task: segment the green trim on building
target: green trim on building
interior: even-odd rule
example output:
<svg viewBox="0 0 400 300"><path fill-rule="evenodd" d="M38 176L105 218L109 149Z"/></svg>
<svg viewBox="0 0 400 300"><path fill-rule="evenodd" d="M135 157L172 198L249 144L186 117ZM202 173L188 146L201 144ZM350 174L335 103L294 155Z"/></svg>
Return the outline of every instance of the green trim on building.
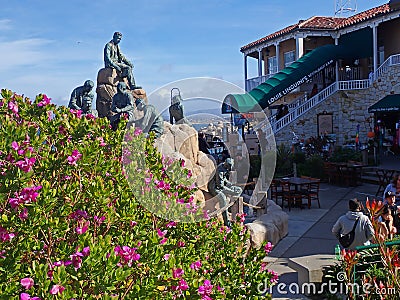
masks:
<svg viewBox="0 0 400 300"><path fill-rule="evenodd" d="M230 94L225 97L222 109L222 113L239 112L243 113L263 110L279 99L310 79L317 73L338 59L354 59L371 56L372 54L372 28L365 28L348 34L339 39L339 45L330 44L319 47L301 57L301 58L276 74L246 94ZM229 104L233 107L234 111L230 111Z"/></svg>
<svg viewBox="0 0 400 300"><path fill-rule="evenodd" d="M385 112L391 112L400 111L400 95L398 94L392 94L394 95L390 95L386 96L376 103L368 108L368 112L370 113Z"/></svg>

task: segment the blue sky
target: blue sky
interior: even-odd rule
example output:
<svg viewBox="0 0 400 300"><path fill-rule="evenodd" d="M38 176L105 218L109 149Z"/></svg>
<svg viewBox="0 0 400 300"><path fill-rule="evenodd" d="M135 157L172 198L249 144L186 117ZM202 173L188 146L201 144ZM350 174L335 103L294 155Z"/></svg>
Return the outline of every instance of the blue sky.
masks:
<svg viewBox="0 0 400 300"><path fill-rule="evenodd" d="M106 0L86 1L70 0L66 1L28 0L0 0L1 7L0 16L0 87L9 89L32 98L39 93L45 93L57 104L67 105L72 90L83 83L86 79L96 80L98 70L103 67L103 47L112 37L114 31L122 32L121 51L133 62L136 83L141 86L149 93L171 82L192 77L215 77L243 87L243 58L239 47L303 19L316 15L325 16L334 16L335 0L310 0L298 1L266 0L262 1L226 0L124 0L116 1ZM382 0L357 0L357 12L389 2ZM250 65L249 76L256 76L256 65Z"/></svg>

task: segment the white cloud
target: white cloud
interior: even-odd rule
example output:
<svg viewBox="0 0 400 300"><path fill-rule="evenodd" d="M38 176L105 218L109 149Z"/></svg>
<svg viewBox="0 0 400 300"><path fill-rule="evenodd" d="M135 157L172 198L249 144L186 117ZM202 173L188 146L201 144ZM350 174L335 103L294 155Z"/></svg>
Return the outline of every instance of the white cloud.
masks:
<svg viewBox="0 0 400 300"><path fill-rule="evenodd" d="M50 41L43 39L26 39L22 40L19 40L7 42L0 42L0 64L2 67L2 71L9 70L25 65L34 65L45 61L47 57L45 53L42 49L44 46L48 45Z"/></svg>
<svg viewBox="0 0 400 300"><path fill-rule="evenodd" d="M11 27L11 20L9 19L0 19L0 31L7 30L11 29L12 25Z"/></svg>

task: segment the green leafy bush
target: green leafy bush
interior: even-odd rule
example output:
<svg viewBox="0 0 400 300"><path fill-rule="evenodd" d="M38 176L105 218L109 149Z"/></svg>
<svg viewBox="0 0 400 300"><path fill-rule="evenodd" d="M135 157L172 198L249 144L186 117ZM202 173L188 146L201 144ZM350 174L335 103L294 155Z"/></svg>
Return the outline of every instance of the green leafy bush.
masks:
<svg viewBox="0 0 400 300"><path fill-rule="evenodd" d="M47 95L39 95L33 102L8 90L2 90L0 102L0 230L0 299L174 299L179 297L189 299L270 299L270 295L260 295L257 287L261 283L274 284L277 275L267 269L262 260L271 247L247 250L248 234L243 224L244 216L239 216L231 228L225 227L215 219L189 223L163 219L150 212L139 199L145 198L161 207L167 206L166 199L172 202L182 202L193 215L201 212L191 196L190 173L181 166L182 162L168 162L152 147L152 137L147 139L137 130L131 136L137 150L142 148L141 158L147 168L122 170L123 159L140 159L131 153L122 155L125 131L121 130L111 131L107 119L97 119L90 115L82 116L80 112L53 105ZM127 179L134 179L128 185ZM131 173L136 169L136 177Z"/></svg>
<svg viewBox="0 0 400 300"><path fill-rule="evenodd" d="M292 153L290 148L286 146L283 143L278 146L277 147L276 156L276 160L275 177L282 177L292 173L293 171L293 158Z"/></svg>
<svg viewBox="0 0 400 300"><path fill-rule="evenodd" d="M336 147L333 153L329 159L329 161L334 162L347 162L350 160L357 161L361 161L361 152L357 151L354 150L350 148Z"/></svg>

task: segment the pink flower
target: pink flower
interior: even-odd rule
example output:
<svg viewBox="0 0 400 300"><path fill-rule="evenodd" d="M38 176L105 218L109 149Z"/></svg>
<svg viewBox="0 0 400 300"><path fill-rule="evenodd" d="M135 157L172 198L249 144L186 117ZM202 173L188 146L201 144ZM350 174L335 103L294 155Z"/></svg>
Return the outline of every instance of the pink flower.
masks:
<svg viewBox="0 0 400 300"><path fill-rule="evenodd" d="M268 270L268 272L272 274L272 278L270 280L271 283L277 283L279 278L278 272L277 274L276 272L272 270Z"/></svg>
<svg viewBox="0 0 400 300"><path fill-rule="evenodd" d="M140 254L136 252L137 248L131 248L127 246L119 247L121 246L116 246L114 249L116 256L121 258L119 265L121 266L123 265L127 265L130 267L132 266L133 262L139 260L140 258Z"/></svg>
<svg viewBox="0 0 400 300"><path fill-rule="evenodd" d="M31 298L29 294L25 293L21 293L20 296L20 300L30 300Z"/></svg>
<svg viewBox="0 0 400 300"><path fill-rule="evenodd" d="M262 262L260 268L260 272L262 272L266 270L267 269L267 265L269 265L265 262Z"/></svg>
<svg viewBox="0 0 400 300"><path fill-rule="evenodd" d="M265 246L264 249L266 253L267 254L271 252L273 247L274 246L270 243L272 242L268 242Z"/></svg>
<svg viewBox="0 0 400 300"><path fill-rule="evenodd" d="M179 268L175 269L173 269L173 278L182 278L182 277L184 273L183 269Z"/></svg>
<svg viewBox="0 0 400 300"><path fill-rule="evenodd" d="M150 178L145 178L144 180L146 185L149 185L150 184L152 179L151 180L151 176Z"/></svg>
<svg viewBox="0 0 400 300"><path fill-rule="evenodd" d="M34 280L32 278L28 277L29 278L24 278L20 280L21 285L27 290L29 290L34 284Z"/></svg>
<svg viewBox="0 0 400 300"><path fill-rule="evenodd" d="M159 229L157 229L157 233L159 237L163 237L167 234L167 230L162 231Z"/></svg>
<svg viewBox="0 0 400 300"><path fill-rule="evenodd" d="M36 105L40 107L49 105L50 103L51 98L48 98L44 93L42 96L42 100Z"/></svg>
<svg viewBox="0 0 400 300"><path fill-rule="evenodd" d="M184 279L181 279L179 282L178 288L183 291L187 290L189 287L187 283Z"/></svg>
<svg viewBox="0 0 400 300"><path fill-rule="evenodd" d="M202 264L200 260L199 260L195 262L190 265L190 268L197 271L201 268Z"/></svg>
<svg viewBox="0 0 400 300"><path fill-rule="evenodd" d="M82 112L83 111L79 110L70 109L70 113L71 113L75 116L80 119L82 116Z"/></svg>
<svg viewBox="0 0 400 300"><path fill-rule="evenodd" d="M20 169L26 173L30 172L34 163L36 162L36 158L33 157L28 159L28 158L25 157L24 159L16 162L15 165L19 167Z"/></svg>
<svg viewBox="0 0 400 300"><path fill-rule="evenodd" d="M10 109L17 117L18 115L18 106L15 102L11 101L8 104L8 109Z"/></svg>
<svg viewBox="0 0 400 300"><path fill-rule="evenodd" d="M75 149L74 151L73 149L71 156L68 156L67 160L70 165L77 165L76 163L82 156L82 155L79 151Z"/></svg>
<svg viewBox="0 0 400 300"><path fill-rule="evenodd" d="M165 244L166 243L168 239L167 238L163 238L160 242L160 244Z"/></svg>
<svg viewBox="0 0 400 300"><path fill-rule="evenodd" d="M164 260L168 261L167 260L170 258L170 254L166 254L163 256Z"/></svg>
<svg viewBox="0 0 400 300"><path fill-rule="evenodd" d="M96 216L93 217L95 222L97 225L101 225L101 223L103 223L105 219L105 216L100 217Z"/></svg>
<svg viewBox="0 0 400 300"><path fill-rule="evenodd" d="M205 280L203 284L204 285L199 286L198 290L198 294L204 296L209 296L212 292L213 285L210 284L212 283L208 280Z"/></svg>
<svg viewBox="0 0 400 300"><path fill-rule="evenodd" d="M22 212L19 214L19 218L22 220L24 220L28 218L28 211L26 207L24 207Z"/></svg>
<svg viewBox="0 0 400 300"><path fill-rule="evenodd" d="M177 244L178 247L184 247L185 246L185 242L181 241L180 240Z"/></svg>
<svg viewBox="0 0 400 300"><path fill-rule="evenodd" d="M65 287L56 284L55 286L54 284L50 290L50 294L54 295L59 294L61 294L65 289Z"/></svg>
<svg viewBox="0 0 400 300"><path fill-rule="evenodd" d="M11 147L16 151L20 150L19 149L19 146L17 142L15 141L14 140L11 144Z"/></svg>
<svg viewBox="0 0 400 300"><path fill-rule="evenodd" d="M245 222L245 218L246 214L244 213L240 214L238 214L237 213L236 218L240 223L244 223Z"/></svg>
<svg viewBox="0 0 400 300"><path fill-rule="evenodd" d="M104 141L103 137L97 137L96 140L98 140L100 142L99 145L99 146L104 147L102 146L106 146L106 142L105 144Z"/></svg>
<svg viewBox="0 0 400 300"><path fill-rule="evenodd" d="M0 226L0 242L12 241L11 240L15 237L15 234L13 233L9 233L7 230Z"/></svg>
<svg viewBox="0 0 400 300"><path fill-rule="evenodd" d="M135 128L134 135L135 136L140 136L138 135L142 134L143 131L139 128Z"/></svg>
<svg viewBox="0 0 400 300"><path fill-rule="evenodd" d="M174 221L169 222L166 226L168 228L176 227L176 222Z"/></svg>
<svg viewBox="0 0 400 300"><path fill-rule="evenodd" d="M82 250L82 253L84 257L86 257L90 255L90 248L88 245L86 248L85 246Z"/></svg>
<svg viewBox="0 0 400 300"><path fill-rule="evenodd" d="M76 272L80 267L81 269L82 264L82 260L80 255L78 255L82 253L77 253L75 254L74 254L70 256L72 261L72 265L74 266Z"/></svg>
<svg viewBox="0 0 400 300"><path fill-rule="evenodd" d="M86 117L85 115L86 119L90 119L95 120L96 118L96 116L92 115L94 114L89 113L87 115L86 113Z"/></svg>
<svg viewBox="0 0 400 300"><path fill-rule="evenodd" d="M38 297L30 297L30 295L26 293L21 293L20 296L20 300L42 300Z"/></svg>
<svg viewBox="0 0 400 300"><path fill-rule="evenodd" d="M78 224L79 226L75 229L78 235L79 234L84 234L87 230L90 224L90 221L79 221Z"/></svg>

